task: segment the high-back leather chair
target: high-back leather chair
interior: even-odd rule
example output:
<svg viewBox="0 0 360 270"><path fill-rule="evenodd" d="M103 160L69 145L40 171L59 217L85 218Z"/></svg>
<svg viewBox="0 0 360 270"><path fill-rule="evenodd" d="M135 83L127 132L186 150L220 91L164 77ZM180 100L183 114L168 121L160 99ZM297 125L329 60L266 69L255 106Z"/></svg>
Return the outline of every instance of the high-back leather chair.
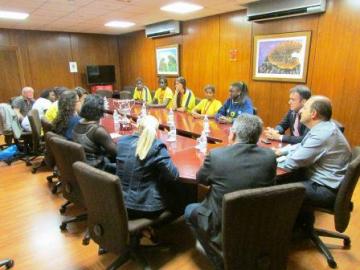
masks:
<svg viewBox="0 0 360 270"><path fill-rule="evenodd" d="M102 96L100 97L112 98L113 92L109 90L105 90L99 89L97 91L96 89L96 94Z"/></svg>
<svg viewBox="0 0 360 270"><path fill-rule="evenodd" d="M53 174L48 176L47 175L47 180L49 183L53 183L53 179L55 178L59 178L59 175L58 168L57 170L56 164L55 157L50 146L50 141L52 137L57 137L65 139L64 137L51 131L46 131L46 133L44 128L45 136L45 146L46 150L45 157L45 162L48 167L53 169ZM54 195L55 194L57 193L58 189L61 185L61 183L60 179L58 179L58 181L52 186L51 191ZM52 126L49 122L48 123Z"/></svg>
<svg viewBox="0 0 360 270"><path fill-rule="evenodd" d="M341 132L344 133L345 132L345 128L343 124L336 120L335 119L331 119L332 122L334 122Z"/></svg>
<svg viewBox="0 0 360 270"><path fill-rule="evenodd" d="M86 161L85 153L83 148L80 144L73 142L67 140L62 138L53 136L50 140L50 146L55 158L55 161L58 168L60 176L59 177L62 184L62 192L63 196L67 201L60 209L60 213L65 213L66 209L69 204L74 204L84 208L84 202L83 197L72 167L72 164L78 161ZM86 214L83 214L76 217L62 222L60 229L65 230L68 223L86 220Z"/></svg>
<svg viewBox="0 0 360 270"><path fill-rule="evenodd" d="M116 269L129 259L130 255L134 256L140 261L144 268L148 267L147 263L138 251L139 242L141 234L141 230L149 226L155 226L169 217L169 212L166 211L157 218L152 220L144 218L132 220L128 220L127 213L124 203L120 179L115 175L105 172L90 166L83 162L76 162L73 166L75 175L80 186L83 194L88 213L88 228L91 239L107 251L121 254L119 258L112 263L107 269Z"/></svg>
<svg viewBox="0 0 360 270"><path fill-rule="evenodd" d="M300 183L292 183L283 185L236 191L231 193L225 194L222 204L223 209L222 222L222 250L218 249L215 245L211 245L218 254L223 257L225 270L251 270L258 269L277 270L286 269L288 251L293 227L305 194L305 187Z"/></svg>
<svg viewBox="0 0 360 270"><path fill-rule="evenodd" d="M132 95L130 91L122 90L122 92L121 90L119 94L120 98L121 99L132 99Z"/></svg>
<svg viewBox="0 0 360 270"><path fill-rule="evenodd" d="M37 157L42 156L44 156L45 145L43 140L42 137L42 128L38 110L37 109L33 109L29 111L28 116L29 122L31 127L32 145L32 153L33 157L32 160ZM37 164L32 164L32 173L36 173L36 172L39 168L44 166L46 165L44 159L39 163Z"/></svg>
<svg viewBox="0 0 360 270"><path fill-rule="evenodd" d="M337 266L336 262L333 257L326 245L322 241L318 236L330 237L334 238L343 239L344 247L346 248L350 248L351 240L347 235L341 233L346 230L350 220L351 212L353 209L352 196L357 183L360 176L360 147L355 147L352 152L352 158L346 173L345 177L338 190L334 206L332 209L316 208L315 210L328 213L334 215L335 228L337 232L334 232L322 229L318 229L314 228L311 232L311 238L314 243L320 251L323 253L327 260L328 264L331 268L336 268Z"/></svg>

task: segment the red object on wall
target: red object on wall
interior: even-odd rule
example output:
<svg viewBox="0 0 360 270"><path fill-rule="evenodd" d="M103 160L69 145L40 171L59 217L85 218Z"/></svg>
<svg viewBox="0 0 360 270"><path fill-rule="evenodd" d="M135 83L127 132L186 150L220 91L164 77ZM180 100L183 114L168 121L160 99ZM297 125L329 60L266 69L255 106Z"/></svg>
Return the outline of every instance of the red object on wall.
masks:
<svg viewBox="0 0 360 270"><path fill-rule="evenodd" d="M113 90L113 85L92 85L90 88L92 93L96 93L97 90L107 90L112 92Z"/></svg>

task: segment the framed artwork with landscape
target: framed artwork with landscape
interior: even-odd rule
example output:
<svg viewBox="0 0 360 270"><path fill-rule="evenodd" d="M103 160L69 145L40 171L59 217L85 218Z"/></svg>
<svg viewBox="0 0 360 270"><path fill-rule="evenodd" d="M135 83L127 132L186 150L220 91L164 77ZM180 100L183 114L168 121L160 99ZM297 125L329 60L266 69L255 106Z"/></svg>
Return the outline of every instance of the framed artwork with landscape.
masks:
<svg viewBox="0 0 360 270"><path fill-rule="evenodd" d="M305 32L298 32L279 34L254 36L253 68L253 79L256 80L281 81L298 82L306 82L309 53L311 34L310 30Z"/></svg>
<svg viewBox="0 0 360 270"><path fill-rule="evenodd" d="M178 44L174 44L172 45L157 47L156 50L156 65L157 75L179 76L179 46Z"/></svg>

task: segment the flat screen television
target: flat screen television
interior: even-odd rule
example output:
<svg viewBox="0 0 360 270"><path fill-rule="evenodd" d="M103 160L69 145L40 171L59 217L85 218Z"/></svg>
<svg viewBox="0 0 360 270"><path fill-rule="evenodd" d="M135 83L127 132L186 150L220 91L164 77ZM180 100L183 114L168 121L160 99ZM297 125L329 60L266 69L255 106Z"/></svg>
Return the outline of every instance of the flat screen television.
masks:
<svg viewBox="0 0 360 270"><path fill-rule="evenodd" d="M86 67L87 81L89 85L101 84L105 85L106 84L111 84L115 83L115 66L113 65L89 65Z"/></svg>

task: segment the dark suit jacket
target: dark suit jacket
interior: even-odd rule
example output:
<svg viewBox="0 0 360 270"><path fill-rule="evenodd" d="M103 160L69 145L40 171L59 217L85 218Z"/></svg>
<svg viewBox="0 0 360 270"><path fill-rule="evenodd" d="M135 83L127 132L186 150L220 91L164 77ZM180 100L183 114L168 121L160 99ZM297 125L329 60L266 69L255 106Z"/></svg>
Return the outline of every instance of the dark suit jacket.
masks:
<svg viewBox="0 0 360 270"><path fill-rule="evenodd" d="M286 130L290 128L290 136L288 135L283 135L282 142L293 144L295 144L300 143L306 134L309 130L306 126L301 123L299 123L299 127L298 129L300 134L301 135L297 137L293 135L294 130L293 125L294 127L295 117L296 113L294 111L290 110L289 110L282 120L275 128L275 129L279 131L280 134L284 134Z"/></svg>
<svg viewBox="0 0 360 270"><path fill-rule="evenodd" d="M197 210L198 214L198 226L208 233L213 241L219 244L221 243L221 233L222 205L222 201L224 194L238 190L245 189L269 186L273 184L277 166L275 154L271 149L261 148L254 144L242 144L238 143L227 147L219 148L212 150L204 161L204 163L197 173L197 179L200 183L211 186L210 192ZM243 218L245 223L246 217Z"/></svg>

